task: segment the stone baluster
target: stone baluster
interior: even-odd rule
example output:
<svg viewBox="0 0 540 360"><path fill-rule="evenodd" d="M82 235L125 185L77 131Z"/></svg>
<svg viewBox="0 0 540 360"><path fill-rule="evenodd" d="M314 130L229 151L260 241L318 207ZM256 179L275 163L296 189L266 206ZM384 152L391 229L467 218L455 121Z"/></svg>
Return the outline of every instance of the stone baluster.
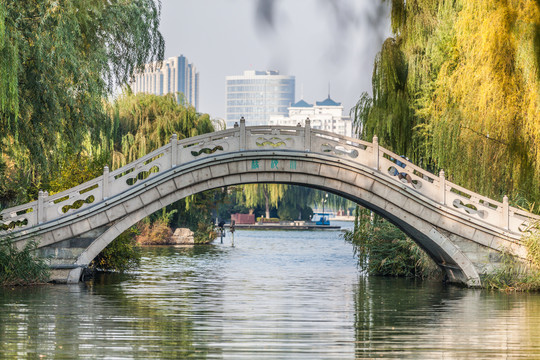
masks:
<svg viewBox="0 0 540 360"><path fill-rule="evenodd" d="M244 117L241 117L240 122L240 151L246 150L246 136L245 121Z"/></svg>
<svg viewBox="0 0 540 360"><path fill-rule="evenodd" d="M38 198L37 217L37 223L40 224L46 221L45 212L45 200L48 196L48 192L45 192L40 190L38 194Z"/></svg>
<svg viewBox="0 0 540 360"><path fill-rule="evenodd" d="M109 168L108 166L104 166L103 172L102 187L102 196L103 200L107 199L110 196L109 191Z"/></svg>
<svg viewBox="0 0 540 360"><path fill-rule="evenodd" d="M178 145L177 134L173 134L170 141L171 143L171 168L172 168L178 165L177 163L178 157Z"/></svg>
<svg viewBox="0 0 540 360"><path fill-rule="evenodd" d="M509 200L507 196L505 195L503 198L502 221L502 225L504 229L508 230L509 228Z"/></svg>
<svg viewBox="0 0 540 360"><path fill-rule="evenodd" d="M446 205L446 183L445 174L444 170L441 170L439 174L440 195L440 203L444 205Z"/></svg>
<svg viewBox="0 0 540 360"><path fill-rule="evenodd" d="M379 169L379 147L378 138L379 137L375 136L373 138L373 168L378 171Z"/></svg>
<svg viewBox="0 0 540 360"><path fill-rule="evenodd" d="M311 151L311 130L310 119L308 118L307 117L305 121L304 140L304 145L305 151Z"/></svg>

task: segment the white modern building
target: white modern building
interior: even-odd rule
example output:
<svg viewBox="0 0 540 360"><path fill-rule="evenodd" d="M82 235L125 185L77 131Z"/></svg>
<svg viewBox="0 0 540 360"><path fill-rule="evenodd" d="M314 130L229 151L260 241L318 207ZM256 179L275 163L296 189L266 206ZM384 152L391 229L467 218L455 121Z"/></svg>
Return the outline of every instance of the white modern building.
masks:
<svg viewBox="0 0 540 360"><path fill-rule="evenodd" d="M295 100L295 76L280 75L278 71L258 71L250 70L244 71L243 75L231 76L226 76L226 116L227 128L231 127L243 116L246 121L246 125L267 125L271 116L278 115L287 115L289 106L293 104Z"/></svg>
<svg viewBox="0 0 540 360"><path fill-rule="evenodd" d="M331 99L330 95L323 101L318 101L313 105L301 100L293 104L289 107L287 116L282 115L270 116L269 125L280 126L295 126L300 124L304 127L306 118L310 119L311 128L333 132L342 135L352 137L352 122L351 118L347 116L343 116L343 106L339 103Z"/></svg>
<svg viewBox="0 0 540 360"><path fill-rule="evenodd" d="M156 63L146 64L143 72L135 74L134 79L131 85L133 93L145 93L157 95L163 95L171 93L176 94L183 94L183 98L186 103L193 106L198 110L199 102L199 74L193 64L188 63L187 58L182 55L177 57L172 57L162 62L162 66L158 68ZM179 102L182 96L178 96Z"/></svg>

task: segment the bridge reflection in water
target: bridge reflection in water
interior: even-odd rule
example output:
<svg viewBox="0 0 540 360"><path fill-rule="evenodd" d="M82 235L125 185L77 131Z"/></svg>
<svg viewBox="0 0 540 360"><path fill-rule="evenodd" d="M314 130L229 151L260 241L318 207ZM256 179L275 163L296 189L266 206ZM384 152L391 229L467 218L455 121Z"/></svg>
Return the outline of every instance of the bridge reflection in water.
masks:
<svg viewBox="0 0 540 360"><path fill-rule="evenodd" d="M443 171L437 176L426 171L379 145L376 136L372 143L310 128L309 119L304 127L246 127L242 118L240 124L230 129L178 141L175 134L167 145L119 169L110 172L106 166L103 176L53 196L41 192L37 201L2 211L0 215L1 236L9 236L20 247L31 239L37 239L41 255L50 258L54 281L73 283L78 282L82 271L100 251L125 230L150 214L187 196L207 190L232 185L252 183L281 183L308 186L340 195L376 212L396 225L419 244L445 272L449 281L474 286L481 285L480 275L501 265L500 251L505 251L525 260L527 253L520 240L530 223L540 218L509 206L506 196L502 203L479 195L446 180Z"/></svg>

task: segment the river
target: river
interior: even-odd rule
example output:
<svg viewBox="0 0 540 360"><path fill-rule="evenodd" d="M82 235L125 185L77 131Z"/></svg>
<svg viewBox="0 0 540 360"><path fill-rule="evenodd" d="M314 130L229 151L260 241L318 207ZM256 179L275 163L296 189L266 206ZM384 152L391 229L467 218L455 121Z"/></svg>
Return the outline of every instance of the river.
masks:
<svg viewBox="0 0 540 360"><path fill-rule="evenodd" d="M50 285L27 288L0 289L0 358L13 359L185 359L359 359L382 358L405 359L489 359L540 358L540 294L511 294L449 286L436 282L366 276L357 268L352 246L341 239L339 231L254 231L242 230L235 233L233 248L230 236L209 246L183 247L144 247L141 268L130 274L103 275L90 282L77 285Z"/></svg>

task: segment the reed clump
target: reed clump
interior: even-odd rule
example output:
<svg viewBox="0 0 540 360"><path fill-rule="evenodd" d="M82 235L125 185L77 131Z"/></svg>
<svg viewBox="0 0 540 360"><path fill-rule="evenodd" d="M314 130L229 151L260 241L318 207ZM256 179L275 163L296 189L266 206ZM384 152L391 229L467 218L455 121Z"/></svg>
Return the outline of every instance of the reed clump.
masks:
<svg viewBox="0 0 540 360"><path fill-rule="evenodd" d="M441 271L432 259L412 240L405 235L402 231L392 224L380 217L371 213L367 209L357 210L353 231L345 231L344 239L351 242L358 257L359 266L370 275L395 276L422 278L433 278L441 276Z"/></svg>
<svg viewBox="0 0 540 360"><path fill-rule="evenodd" d="M218 233L215 229L214 225L210 223L203 222L199 222L196 230L194 233L194 244L206 244L210 243L218 237Z"/></svg>
<svg viewBox="0 0 540 360"><path fill-rule="evenodd" d="M95 271L116 272L125 272L136 268L140 265L141 253L136 241L136 236L138 233L137 228L133 227L128 229L121 234L104 249L99 254L90 264L90 268Z"/></svg>
<svg viewBox="0 0 540 360"><path fill-rule="evenodd" d="M0 286L7 286L30 285L46 283L49 279L50 274L48 265L46 263L45 259L36 256L35 253L38 244L34 241L27 242L24 248L20 250L16 248L14 244L8 240L5 240L0 243Z"/></svg>
<svg viewBox="0 0 540 360"><path fill-rule="evenodd" d="M513 255L506 253L502 253L502 266L490 273L484 275L482 281L485 288L496 289L508 292L525 291L540 291L540 224L535 224L523 239L523 242L527 249L528 253L528 261L524 262L517 260Z"/></svg>

